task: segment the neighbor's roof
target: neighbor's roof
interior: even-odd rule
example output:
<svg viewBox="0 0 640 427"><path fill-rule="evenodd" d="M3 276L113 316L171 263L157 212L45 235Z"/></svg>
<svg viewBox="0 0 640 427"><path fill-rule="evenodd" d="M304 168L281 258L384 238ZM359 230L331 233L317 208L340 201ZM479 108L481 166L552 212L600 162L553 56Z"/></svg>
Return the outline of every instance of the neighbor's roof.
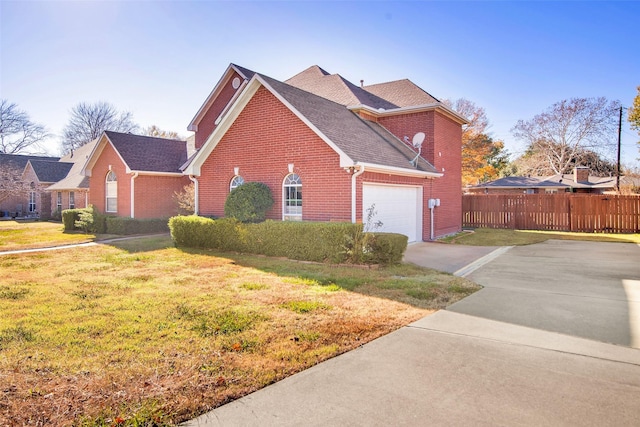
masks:
<svg viewBox="0 0 640 427"><path fill-rule="evenodd" d="M8 154L0 153L0 166L6 166L19 169L21 174L29 160L40 160L57 161L61 158L57 157L50 157L42 156L30 155Z"/></svg>
<svg viewBox="0 0 640 427"><path fill-rule="evenodd" d="M564 188L611 188L615 187L616 181L615 177L598 177L590 176L588 182L575 182L573 174L561 174L545 177L522 177L516 176L506 177L473 186L470 188Z"/></svg>
<svg viewBox="0 0 640 427"><path fill-rule="evenodd" d="M131 171L147 172L180 173L180 166L185 163L187 158L186 141L168 139L121 133L110 131L105 131L104 133L112 144Z"/></svg>
<svg viewBox="0 0 640 427"><path fill-rule="evenodd" d="M374 164L409 169L415 169L410 162L415 158L417 153L384 128L375 122L364 120L357 114L348 109L343 105L290 85L260 74L260 76L268 85L288 102L350 158L355 162ZM435 168L421 157L416 170L425 172L438 173Z"/></svg>
<svg viewBox="0 0 640 427"><path fill-rule="evenodd" d="M53 183L65 178L73 165L72 163L46 160L29 160L28 164L30 164L36 176L41 183Z"/></svg>
<svg viewBox="0 0 640 427"><path fill-rule="evenodd" d="M81 172L88 160L91 153L100 139L98 138L61 157L60 161L73 163L73 165L65 178L53 184L46 189L49 190L66 190L89 189L89 178L81 174Z"/></svg>

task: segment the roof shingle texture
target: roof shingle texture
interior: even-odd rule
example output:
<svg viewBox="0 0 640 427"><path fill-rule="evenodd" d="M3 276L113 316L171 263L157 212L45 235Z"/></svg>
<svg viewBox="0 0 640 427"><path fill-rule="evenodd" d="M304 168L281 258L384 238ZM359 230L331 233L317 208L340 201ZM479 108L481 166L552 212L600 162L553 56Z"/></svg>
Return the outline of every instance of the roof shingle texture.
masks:
<svg viewBox="0 0 640 427"><path fill-rule="evenodd" d="M105 133L113 145L131 170L136 171L154 172L181 173L180 166L184 164L187 158L186 141L175 140L120 133L111 131L105 131Z"/></svg>
<svg viewBox="0 0 640 427"><path fill-rule="evenodd" d="M418 154L384 128L376 123L364 120L341 104L263 75L260 75L268 85L285 99L323 134L327 137L341 150L355 162L369 163L408 169L415 169L411 162ZM437 172L433 166L421 158L418 164L417 169L424 172Z"/></svg>
<svg viewBox="0 0 640 427"><path fill-rule="evenodd" d="M81 175L81 172L89 158L99 139L93 141L82 146L61 158L59 161L73 163L73 165L65 178L51 185L47 190L64 190L89 189L89 178Z"/></svg>
<svg viewBox="0 0 640 427"><path fill-rule="evenodd" d="M74 163L43 160L31 160L30 163L38 179L42 183L51 183L59 181L66 177Z"/></svg>

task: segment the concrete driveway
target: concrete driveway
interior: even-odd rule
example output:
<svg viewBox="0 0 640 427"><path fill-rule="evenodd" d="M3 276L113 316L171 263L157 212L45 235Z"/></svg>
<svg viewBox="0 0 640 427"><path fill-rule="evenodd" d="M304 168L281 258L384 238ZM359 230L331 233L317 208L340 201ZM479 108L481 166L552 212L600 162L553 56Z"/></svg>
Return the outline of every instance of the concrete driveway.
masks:
<svg viewBox="0 0 640 427"><path fill-rule="evenodd" d="M363 346L217 409L186 424L190 426L308 426L465 425L640 425L640 350L630 347L636 343L640 248L633 245L550 241L543 244L499 250L477 250L472 268L459 267L456 260L464 249L451 245L431 246L439 256L449 253L448 268L482 283L485 288L455 305ZM417 262L427 266L434 260L417 258Z"/></svg>

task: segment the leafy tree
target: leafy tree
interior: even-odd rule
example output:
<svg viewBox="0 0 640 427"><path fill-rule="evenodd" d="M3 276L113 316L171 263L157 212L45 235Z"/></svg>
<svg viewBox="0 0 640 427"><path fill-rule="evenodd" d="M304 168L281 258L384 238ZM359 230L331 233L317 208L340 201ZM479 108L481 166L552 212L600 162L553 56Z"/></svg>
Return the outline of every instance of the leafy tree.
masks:
<svg viewBox="0 0 640 427"><path fill-rule="evenodd" d="M168 131L160 129L157 125L152 125L148 127L143 129L142 135L160 138L179 140L184 140L184 138L180 136L177 132L173 131Z"/></svg>
<svg viewBox="0 0 640 427"><path fill-rule="evenodd" d="M445 100L444 103L470 122L463 127L462 138L462 185L476 184L497 178L508 165L508 153L504 150L504 142L494 140L488 133L489 121L483 108L466 99L462 98L455 101Z"/></svg>
<svg viewBox="0 0 640 427"><path fill-rule="evenodd" d="M582 166L588 167L591 175L600 176L611 176L616 174L616 165L612 162L604 158L595 151L584 149L578 149L568 163L567 169L564 173L571 173L575 167ZM558 173L548 164L546 154L539 151L534 147L530 147L525 153L513 162L517 174L523 176L548 176L555 175Z"/></svg>
<svg viewBox="0 0 640 427"><path fill-rule="evenodd" d="M126 133L138 131L138 125L133 122L132 113L128 112L118 112L115 107L108 103L100 101L94 104L80 103L72 108L70 120L63 130L63 139L62 146L65 153L82 146L92 141L98 137L106 130Z"/></svg>
<svg viewBox="0 0 640 427"><path fill-rule="evenodd" d="M526 121L520 119L512 130L515 137L526 142L531 153L535 153L535 161L540 163L537 167L543 170L550 170L555 174L571 172L577 159L585 152L591 152L602 155L614 149L616 143L617 119L617 112L620 104L616 101L609 102L603 97L598 98L574 98L557 102L544 112Z"/></svg>
<svg viewBox="0 0 640 427"><path fill-rule="evenodd" d="M18 109L17 105L4 99L0 99L0 153L10 154L44 152L45 150L39 144L49 137L44 127L31 121L27 113Z"/></svg>
<svg viewBox="0 0 640 427"><path fill-rule="evenodd" d="M270 209L274 202L269 187L263 183L255 182L249 182L241 185L233 189L230 193L225 203L224 210L225 216L235 218L242 222L260 222L265 220L267 211Z"/></svg>
<svg viewBox="0 0 640 427"><path fill-rule="evenodd" d="M630 123L632 129L637 130L640 136L640 85L637 88L638 93L634 99L633 105L629 108L628 113L628 120ZM640 144L640 140L638 143Z"/></svg>

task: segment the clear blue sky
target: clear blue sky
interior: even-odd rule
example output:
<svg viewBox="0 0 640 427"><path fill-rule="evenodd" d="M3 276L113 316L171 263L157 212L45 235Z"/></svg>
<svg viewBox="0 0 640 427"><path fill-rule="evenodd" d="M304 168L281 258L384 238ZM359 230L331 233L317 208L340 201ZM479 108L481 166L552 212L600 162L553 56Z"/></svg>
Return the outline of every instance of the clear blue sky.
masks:
<svg viewBox="0 0 640 427"><path fill-rule="evenodd" d="M363 78L366 84L408 78L438 98L467 98L486 109L494 138L504 140L510 153L520 153L524 146L513 139L510 130L519 119L529 119L561 99L603 96L630 106L640 84L640 2L488 2L482 1L420 2L184 1L0 1L0 96L18 104L33 120L46 125L51 133L60 135L73 106L80 102L108 101L121 110L132 111L135 121L144 127L154 124L187 135L186 127L229 63L233 62L283 81L314 63L357 84ZM626 116L622 135L624 164L638 165L637 133L629 129ZM59 137L49 143L51 153L58 151Z"/></svg>

